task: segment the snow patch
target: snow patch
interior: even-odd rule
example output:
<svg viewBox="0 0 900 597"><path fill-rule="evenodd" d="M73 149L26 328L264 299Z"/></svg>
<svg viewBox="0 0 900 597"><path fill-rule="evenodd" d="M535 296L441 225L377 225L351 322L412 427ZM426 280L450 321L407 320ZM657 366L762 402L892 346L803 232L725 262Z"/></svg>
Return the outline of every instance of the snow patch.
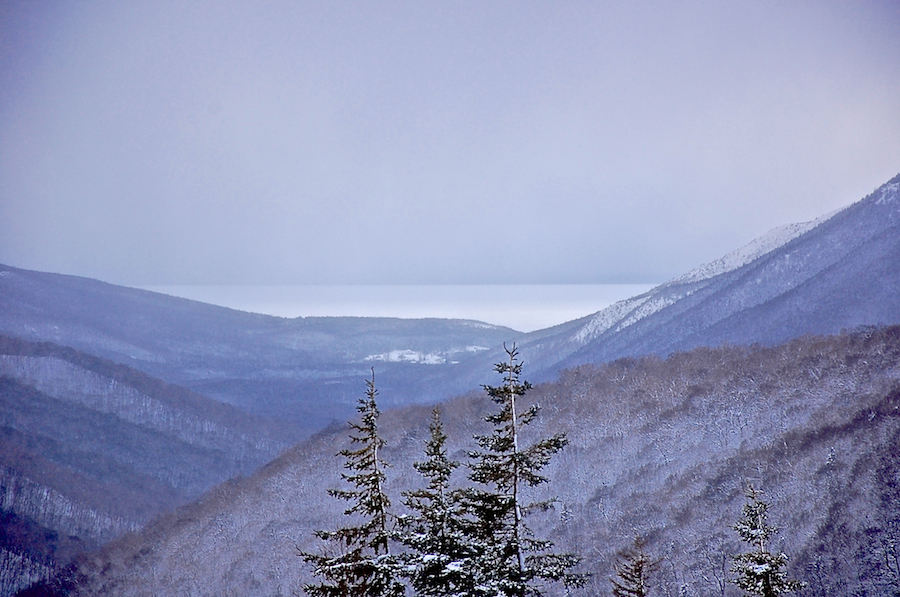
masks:
<svg viewBox="0 0 900 597"><path fill-rule="evenodd" d="M628 318L620 322L616 328L616 331L620 331L625 328L630 326L642 319L666 307L693 293L689 291L682 294L670 294L663 296L652 297L637 307Z"/></svg>
<svg viewBox="0 0 900 597"><path fill-rule="evenodd" d="M900 183L890 183L881 187L881 195L875 202L876 205L887 205L896 201L897 201L900 189Z"/></svg>
<svg viewBox="0 0 900 597"><path fill-rule="evenodd" d="M458 363L459 361L449 359L454 356L463 353L475 354L489 350L489 347L475 345L471 345L464 348L452 348L446 351L440 352L426 352L409 349L403 349L393 350L383 353L368 355L362 360L368 362L374 361L385 362L402 362L432 365L438 365L448 363Z"/></svg>
<svg viewBox="0 0 900 597"><path fill-rule="evenodd" d="M744 246L718 259L703 265L667 283L666 286L677 284L692 283L706 280L729 271L735 270L780 247L815 227L838 212L832 212L813 221L785 225L775 228Z"/></svg>
<svg viewBox="0 0 900 597"><path fill-rule="evenodd" d="M649 299L649 294L620 301L596 313L587 324L582 327L574 337L575 341L581 343L585 343L605 332L619 322L635 309L641 305Z"/></svg>
<svg viewBox="0 0 900 597"><path fill-rule="evenodd" d="M442 355L438 353L425 353L408 349L402 350L393 350L386 353L371 355L365 357L364 361L401 362L417 363L431 365L442 364L446 362L446 358Z"/></svg>

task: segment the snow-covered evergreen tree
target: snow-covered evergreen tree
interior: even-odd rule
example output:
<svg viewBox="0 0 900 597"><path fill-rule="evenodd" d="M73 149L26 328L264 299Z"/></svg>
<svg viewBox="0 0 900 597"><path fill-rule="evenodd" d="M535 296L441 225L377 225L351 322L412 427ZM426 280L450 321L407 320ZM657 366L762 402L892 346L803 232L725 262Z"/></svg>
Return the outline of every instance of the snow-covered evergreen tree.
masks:
<svg viewBox="0 0 900 597"><path fill-rule="evenodd" d="M610 579L613 586L613 597L647 597L649 589L649 576L658 566L658 561L651 560L644 550L646 543L642 538L636 537L632 546L621 553L615 567L618 579Z"/></svg>
<svg viewBox="0 0 900 597"><path fill-rule="evenodd" d="M405 564L405 574L419 596L434 597L464 594L473 586L472 573L473 559L477 554L467 537L466 525L459 499L459 492L451 489L450 478L459 463L448 458L445 445L447 438L441 421L439 408L435 406L429 428L430 436L425 448L426 460L414 463L414 467L427 481L426 487L405 494L405 503L414 514L403 519L403 529L400 540L410 550L401 556Z"/></svg>
<svg viewBox="0 0 900 597"><path fill-rule="evenodd" d="M768 551L768 540L778 531L777 527L769 526L767 518L768 504L760 498L760 493L749 484L746 493L749 502L743 507L743 515L733 527L743 541L753 547L751 551L735 556L731 572L737 575L732 582L751 595L759 595L765 597L773 597L799 590L803 586L801 582L787 579L785 568L789 557L783 553L774 554Z"/></svg>
<svg viewBox="0 0 900 597"><path fill-rule="evenodd" d="M550 508L554 500L528 503L522 491L548 482L540 472L568 442L563 432L524 447L520 446L520 429L533 421L539 411L538 405L523 409L518 400L532 387L527 381L520 381L522 366L515 346L507 350L508 361L495 365L495 370L503 376L502 386L484 386L487 393L500 407L499 413L485 417L494 427L491 434L474 436L480 449L469 453L470 478L476 485L461 492L469 515L468 540L478 554L473 563L474 585L468 595L521 597L541 594L543 581L561 581L569 585L583 584L583 577L570 571L580 561L576 555L551 553L553 543L536 538L525 524L525 518L529 513Z"/></svg>
<svg viewBox="0 0 900 597"><path fill-rule="evenodd" d="M378 434L378 419L380 415L376 402L375 374L373 369L372 379L366 381L367 389L365 397L360 399L357 409L360 414L360 423L351 422L351 443L359 447L342 450L339 455L346 458L344 467L349 472L341 475L353 488L348 490L330 489L329 494L352 504L343 514L351 517L356 524L340 528L334 531L315 531L317 536L330 544L330 548L323 554L301 552L302 557L313 566L315 575L323 581L305 585L304 589L310 597L400 597L406 589L399 579L396 561L389 549L390 530L389 517L390 501L384 490L386 463L379 457L379 451L386 443Z"/></svg>

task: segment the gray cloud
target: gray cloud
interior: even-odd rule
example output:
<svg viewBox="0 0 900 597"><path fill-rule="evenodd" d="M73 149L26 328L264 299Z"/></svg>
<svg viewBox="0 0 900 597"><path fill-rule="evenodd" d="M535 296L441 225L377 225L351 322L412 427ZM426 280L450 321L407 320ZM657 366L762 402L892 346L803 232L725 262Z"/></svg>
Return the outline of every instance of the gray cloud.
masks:
<svg viewBox="0 0 900 597"><path fill-rule="evenodd" d="M895 4L829 2L675 3L300 3L276 0L267 3L63 2L40 8L26 2L4 2L0 30L0 260L11 265L85 275L128 284L250 283L658 282L723 254L775 226L810 219L860 198L900 170L900 18Z"/></svg>

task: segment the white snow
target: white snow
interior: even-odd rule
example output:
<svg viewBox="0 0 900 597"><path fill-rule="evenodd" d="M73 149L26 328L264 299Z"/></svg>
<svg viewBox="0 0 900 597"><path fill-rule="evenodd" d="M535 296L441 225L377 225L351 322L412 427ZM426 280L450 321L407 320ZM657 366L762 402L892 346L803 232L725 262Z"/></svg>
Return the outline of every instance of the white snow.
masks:
<svg viewBox="0 0 900 597"><path fill-rule="evenodd" d="M470 345L463 348L452 348L446 351L440 352L426 352L409 349L397 349L382 353L374 354L366 356L363 360L367 362L371 361L386 362L404 362L431 365L438 365L447 363L452 356L462 353L467 353L474 354L488 350L489 347L474 345ZM452 360L451 363L457 363L458 361Z"/></svg>
<svg viewBox="0 0 900 597"><path fill-rule="evenodd" d="M696 285L728 271L737 269L782 246L834 216L841 208L809 222L791 224L775 228L757 239L717 260L707 263L644 294L620 301L596 313L578 332L574 337L575 342L583 344L592 340L613 327L618 331L627 327L691 294L704 285ZM900 187L897 183L887 187Z"/></svg>
<svg viewBox="0 0 900 597"><path fill-rule="evenodd" d="M885 184L881 189L881 195L875 202L876 205L886 205L892 203L897 200L900 188L900 183Z"/></svg>
<svg viewBox="0 0 900 597"><path fill-rule="evenodd" d="M782 246L834 216L844 208L840 208L811 221L780 226L773 229L742 247L718 259L705 264L663 285L665 286L702 281L743 266L764 255Z"/></svg>
<svg viewBox="0 0 900 597"><path fill-rule="evenodd" d="M655 294L652 290L650 293L619 302L599 312L575 334L574 340L579 343L585 343L597 337L606 331L613 328L617 331L627 328L644 318L672 304L691 293L691 290L680 294L672 293L661 293Z"/></svg>
<svg viewBox="0 0 900 597"><path fill-rule="evenodd" d="M662 296L652 297L639 306L628 318L620 322L616 330L621 330L654 313L666 307L691 294L691 292L686 292L680 295L668 294Z"/></svg>
<svg viewBox="0 0 900 597"><path fill-rule="evenodd" d="M425 353L408 349L402 350L393 350L385 353L370 355L364 358L364 361L399 362L403 362L418 363L432 365L442 364L446 362L446 358L442 355L438 353Z"/></svg>
<svg viewBox="0 0 900 597"><path fill-rule="evenodd" d="M582 327L575 336L574 340L579 343L585 343L605 332L623 319L626 315L649 299L649 294L636 297L617 302L610 306L596 313L587 324Z"/></svg>

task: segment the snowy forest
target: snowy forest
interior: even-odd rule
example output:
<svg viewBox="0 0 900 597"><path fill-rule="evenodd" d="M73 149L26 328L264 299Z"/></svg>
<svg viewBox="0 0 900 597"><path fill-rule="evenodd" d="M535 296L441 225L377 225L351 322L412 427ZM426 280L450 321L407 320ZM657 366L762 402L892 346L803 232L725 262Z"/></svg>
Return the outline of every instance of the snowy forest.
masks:
<svg viewBox="0 0 900 597"><path fill-rule="evenodd" d="M348 426L336 425L297 445L252 476L222 484L202 498L108 544L102 551L80 557L50 584L78 595L127 595L178 594L441 595L740 595L744 594L849 595L894 595L897 589L897 532L900 527L900 327L887 327L799 339L774 347L726 346L573 368L552 383L527 384L527 362L511 358L499 365L498 384L430 407L424 405L378 411L377 373L360 386L358 412Z"/></svg>
<svg viewBox="0 0 900 597"><path fill-rule="evenodd" d="M528 491L550 480L540 472L568 442L565 432L521 444L524 429L539 415L540 406L523 401L532 384L520 380L522 368L515 346L506 350L509 361L495 365L503 385L483 387L500 411L484 417L493 427L488 435L474 435L475 448L466 451L467 484L455 488L450 480L461 463L448 457L445 433L439 407L434 408L422 460L412 463L423 479L419 489L403 492L404 514L396 514L384 485L391 465L380 456L386 442L379 434L374 370L358 406L360 421L352 424L351 447L338 453L346 459L342 477L351 489L331 489L328 494L350 504L344 513L356 523L329 531L317 530L315 536L330 544L319 553L300 552L318 580L303 587L310 597L366 596L399 597L411 590L416 596L517 597L545 595L548 586L556 582L568 595L585 585L590 573L576 571L583 558L577 554L555 552L553 541L537 536L527 523L528 517L552 510L557 504L557 498L528 502ZM725 595L729 584L740 588L745 594L769 597L796 592L809 584L787 577L788 554L768 548L779 529L769 523L764 493L746 481L743 513L731 528L744 544L744 552L708 554L716 594ZM872 577L871 588L900 595L900 477L886 479L879 510L883 527L867 530L878 537L863 549L870 550L866 573ZM658 591L656 576L664 559L653 556L643 538L636 534L633 544L619 549L609 580L613 597L644 597L654 592L672 594L670 586ZM677 594L686 594L687 585L680 585ZM833 449L826 464L834 465Z"/></svg>

